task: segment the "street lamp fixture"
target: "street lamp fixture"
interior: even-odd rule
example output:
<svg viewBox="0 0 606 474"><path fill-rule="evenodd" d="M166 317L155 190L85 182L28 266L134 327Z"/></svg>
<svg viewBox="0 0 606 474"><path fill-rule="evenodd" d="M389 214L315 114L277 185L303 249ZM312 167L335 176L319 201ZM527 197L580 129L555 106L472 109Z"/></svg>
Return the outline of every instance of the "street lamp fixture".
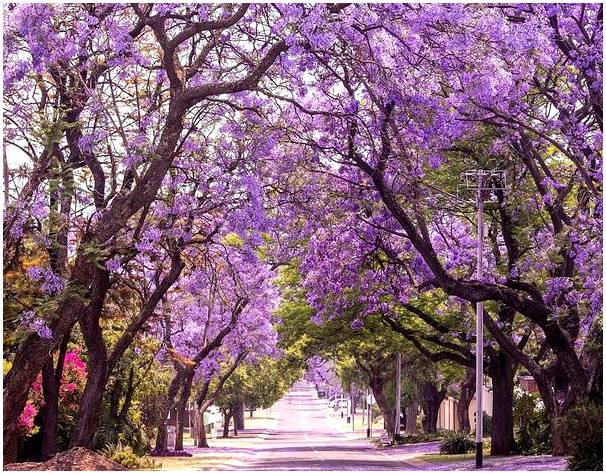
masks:
<svg viewBox="0 0 606 474"><path fill-rule="evenodd" d="M495 197L495 191L506 191L506 172L502 170L493 170L473 169L462 173L460 177L461 183L457 190L475 191L475 204L477 208L477 273L476 278L480 282L483 278L484 210L485 201L492 201ZM483 401L482 397L483 379L483 319L484 307L483 302L476 302L476 425L475 429L476 435L476 468L482 468L483 462Z"/></svg>

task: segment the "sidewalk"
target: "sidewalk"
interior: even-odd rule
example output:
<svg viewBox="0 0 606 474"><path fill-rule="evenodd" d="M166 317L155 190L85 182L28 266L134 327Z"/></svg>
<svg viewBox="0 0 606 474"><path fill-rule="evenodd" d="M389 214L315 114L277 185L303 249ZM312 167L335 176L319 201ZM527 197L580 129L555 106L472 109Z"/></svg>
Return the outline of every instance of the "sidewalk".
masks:
<svg viewBox="0 0 606 474"><path fill-rule="evenodd" d="M338 432L343 434L352 439L366 439L370 442L377 441L386 435L383 426L383 422L382 418L373 420L371 431L371 438L367 438L368 419L365 415L363 420L361 411L353 415L350 415L350 423L347 423L347 415L344 410L342 419L341 416L341 409L335 410L327 406L327 400L321 399L326 403L324 411L328 419Z"/></svg>
<svg viewBox="0 0 606 474"><path fill-rule="evenodd" d="M184 450L193 455L189 457L154 457L154 459L162 464L161 470L222 470L244 468L247 464L247 458L254 455L254 446L259 442L267 438L269 432L278 422L277 418L271 415L271 410L256 410L252 418L245 416L245 429L238 431L238 437L233 435L233 424L228 438L222 438L222 426L215 430L218 435L215 439L212 434L208 434L207 441L210 448L200 448L194 447L193 440L186 431L184 437Z"/></svg>

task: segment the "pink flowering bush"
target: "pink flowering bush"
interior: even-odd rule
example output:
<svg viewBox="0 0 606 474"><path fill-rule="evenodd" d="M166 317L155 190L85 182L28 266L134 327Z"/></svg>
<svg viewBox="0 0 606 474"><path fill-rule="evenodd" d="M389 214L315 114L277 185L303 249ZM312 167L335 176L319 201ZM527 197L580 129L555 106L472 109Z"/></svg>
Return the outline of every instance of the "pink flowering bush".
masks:
<svg viewBox="0 0 606 474"><path fill-rule="evenodd" d="M25 406L23 411L19 418L18 424L18 428L20 432L26 435L32 434L35 430L34 422L34 418L38 412L38 410L32 403L28 401Z"/></svg>
<svg viewBox="0 0 606 474"><path fill-rule="evenodd" d="M71 424L78 408L78 404L86 382L87 372L85 362L81 359L79 349L73 349L66 353L64 364L59 393L59 424L65 423ZM44 404L44 397L42 387L42 375L40 372L32 386L27 403L19 419L18 423L20 431L23 436L30 436L37 433L38 429L35 425L35 418L42 408Z"/></svg>

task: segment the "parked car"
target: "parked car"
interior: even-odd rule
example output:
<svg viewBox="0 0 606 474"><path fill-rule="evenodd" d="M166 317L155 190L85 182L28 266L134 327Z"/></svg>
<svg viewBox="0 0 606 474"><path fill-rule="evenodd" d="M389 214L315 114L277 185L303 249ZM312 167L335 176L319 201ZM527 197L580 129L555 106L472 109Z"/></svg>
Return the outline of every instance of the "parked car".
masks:
<svg viewBox="0 0 606 474"><path fill-rule="evenodd" d="M333 408L338 404L343 401L350 400L348 399L350 398L343 394L339 395L337 395L331 396L328 400L328 407Z"/></svg>
<svg viewBox="0 0 606 474"><path fill-rule="evenodd" d="M350 401L349 398L336 399L333 405L334 410L338 410L340 408L348 408L349 406Z"/></svg>

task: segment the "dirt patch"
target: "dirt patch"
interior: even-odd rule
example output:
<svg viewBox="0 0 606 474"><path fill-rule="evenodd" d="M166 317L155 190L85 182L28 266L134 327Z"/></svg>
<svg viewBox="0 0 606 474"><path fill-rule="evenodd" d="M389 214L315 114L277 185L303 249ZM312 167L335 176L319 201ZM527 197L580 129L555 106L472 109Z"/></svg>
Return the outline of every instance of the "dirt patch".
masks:
<svg viewBox="0 0 606 474"><path fill-rule="evenodd" d="M3 468L4 471L27 471L38 470L42 463L38 462L22 462L20 463L12 463L4 465Z"/></svg>
<svg viewBox="0 0 606 474"><path fill-rule="evenodd" d="M80 447L77 447L65 452L59 453L54 457L43 463L23 463L7 464L2 468L6 471L30 470L43 471L122 471L126 470L122 465L107 458L102 455Z"/></svg>

